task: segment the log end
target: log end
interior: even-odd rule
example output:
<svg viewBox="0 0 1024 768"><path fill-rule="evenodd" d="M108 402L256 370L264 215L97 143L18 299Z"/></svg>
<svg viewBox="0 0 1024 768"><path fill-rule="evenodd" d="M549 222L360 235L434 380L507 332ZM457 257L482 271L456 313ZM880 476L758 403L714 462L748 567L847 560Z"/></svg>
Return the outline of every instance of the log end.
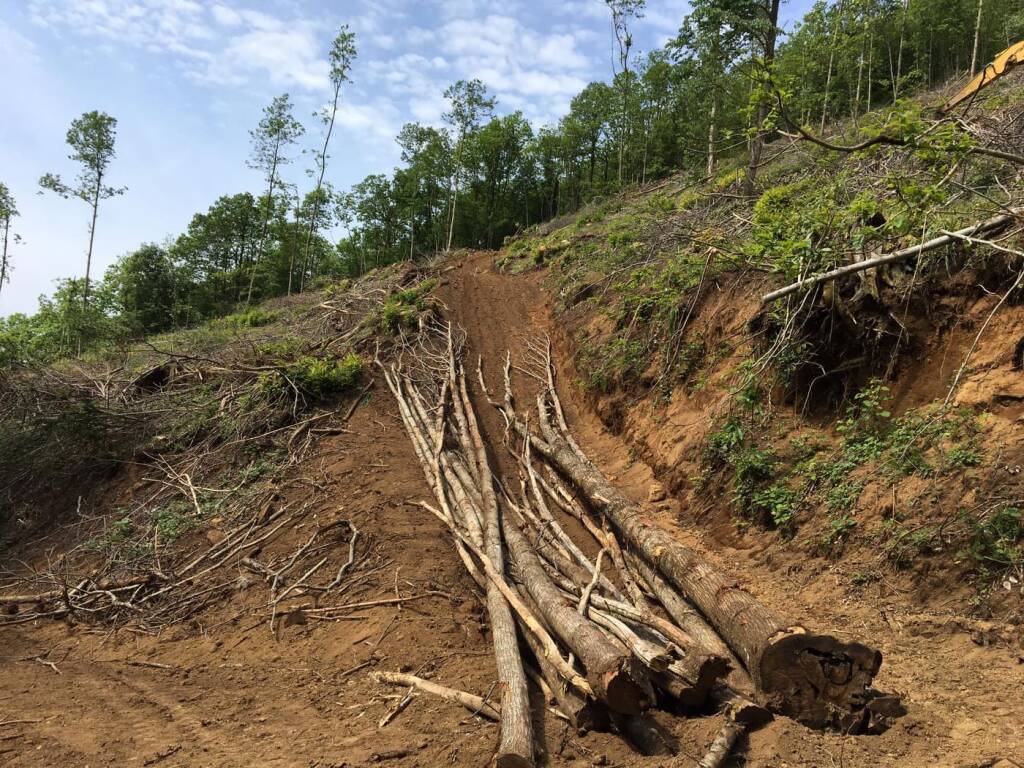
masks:
<svg viewBox="0 0 1024 768"><path fill-rule="evenodd" d="M863 730L870 716L867 707L870 686L881 665L881 652L859 643L845 643L831 636L808 633L800 628L792 628L779 633L769 644L762 654L756 682L766 704L770 709L793 718L810 727L820 729L836 729L846 733L857 733Z"/></svg>
<svg viewBox="0 0 1024 768"><path fill-rule="evenodd" d="M626 715L638 715L645 711L653 704L654 694L650 682L641 667L631 658L627 658L611 669L597 672L593 675L588 675L588 679L593 687L596 695L607 704L608 708L614 712Z"/></svg>
<svg viewBox="0 0 1024 768"><path fill-rule="evenodd" d="M684 706L690 708L704 707L712 690L729 672L732 666L728 660L720 656L709 654L699 658L693 666L692 684L685 699L680 701Z"/></svg>
<svg viewBox="0 0 1024 768"><path fill-rule="evenodd" d="M500 753L495 756L493 763L494 768L534 768L535 764L532 758L513 753Z"/></svg>
<svg viewBox="0 0 1024 768"><path fill-rule="evenodd" d="M720 656L712 654L690 655L671 668L671 672L656 674L654 679L659 688L669 695L673 701L674 707L682 711L687 712L704 708L713 689L725 678L732 666L728 660Z"/></svg>

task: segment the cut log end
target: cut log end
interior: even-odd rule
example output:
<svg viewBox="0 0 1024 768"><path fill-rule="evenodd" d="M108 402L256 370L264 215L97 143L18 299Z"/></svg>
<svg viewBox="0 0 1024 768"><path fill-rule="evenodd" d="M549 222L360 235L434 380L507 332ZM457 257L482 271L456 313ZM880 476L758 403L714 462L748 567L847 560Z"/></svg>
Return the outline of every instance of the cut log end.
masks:
<svg viewBox="0 0 1024 768"><path fill-rule="evenodd" d="M598 698L602 699L613 712L626 715L637 715L647 710L653 703L653 690L647 678L630 658L614 668L593 675L593 679L588 676Z"/></svg>
<svg viewBox="0 0 1024 768"><path fill-rule="evenodd" d="M833 728L849 734L863 731L868 719L868 690L881 665L881 652L859 643L844 643L831 636L811 634L798 630L790 630L771 641L761 657L758 681L766 703L772 710L793 718L809 727L821 729Z"/></svg>
<svg viewBox="0 0 1024 768"><path fill-rule="evenodd" d="M676 699L680 707L687 711L699 709L705 706L714 687L724 679L731 669L730 661L720 656L708 654L685 661L688 685L682 685L676 680L676 685L668 686L663 684L663 680L659 679L658 683Z"/></svg>
<svg viewBox="0 0 1024 768"><path fill-rule="evenodd" d="M518 754L510 753L503 753L495 756L493 765L497 768L534 768L534 761L530 758Z"/></svg>

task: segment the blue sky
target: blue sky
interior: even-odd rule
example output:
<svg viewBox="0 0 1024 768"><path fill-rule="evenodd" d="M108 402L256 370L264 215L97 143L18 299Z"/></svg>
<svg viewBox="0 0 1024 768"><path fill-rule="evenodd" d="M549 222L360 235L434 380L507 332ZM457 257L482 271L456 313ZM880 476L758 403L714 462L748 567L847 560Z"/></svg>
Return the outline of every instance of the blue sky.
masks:
<svg viewBox="0 0 1024 768"><path fill-rule="evenodd" d="M250 131L273 96L288 91L307 130L304 148L319 141L319 126L311 116L328 98L326 51L339 26L347 22L355 33L359 55L344 93L327 178L344 189L370 173L390 171L399 159L394 137L404 122L438 123L445 104L440 93L457 78L480 77L498 98L500 112L519 109L537 126L558 120L572 98L588 81L610 77L612 44L608 10L603 1L473 0L217 0L0 0L0 58L4 71L4 119L0 121L0 178L13 190L21 213L14 226L26 241L14 249L12 281L0 293L0 315L34 310L39 294L51 292L56 278L83 274L88 216L84 202L37 195L39 176L48 171L75 176L63 138L72 119L90 109L104 110L118 119L117 157L111 169L110 184L128 186L126 195L103 203L97 230L93 274L97 276L120 255L147 241L161 242L183 231L193 213L204 210L220 195L261 188L259 175L246 167ZM643 52L660 46L676 31L687 9L686 0L649 0L645 18L635 23L636 46ZM792 0L783 7L787 26L807 9L811 0ZM295 162L286 169L288 179L304 184L306 160L296 151Z"/></svg>

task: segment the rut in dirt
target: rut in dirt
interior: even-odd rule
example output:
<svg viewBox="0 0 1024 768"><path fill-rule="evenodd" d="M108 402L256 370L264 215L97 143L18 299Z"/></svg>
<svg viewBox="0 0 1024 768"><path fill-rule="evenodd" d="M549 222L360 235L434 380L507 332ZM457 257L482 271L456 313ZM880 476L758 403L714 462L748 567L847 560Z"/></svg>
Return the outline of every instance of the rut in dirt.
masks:
<svg viewBox="0 0 1024 768"><path fill-rule="evenodd" d="M813 633L773 612L708 559L674 539L602 473L575 440L558 391L552 345L544 329L543 304L535 279L511 286L477 256L454 275L440 297L449 308L449 321L424 325L395 365L381 365L438 506L423 505L450 528L461 560L486 595L501 691L501 735L497 765L533 765L531 720L524 665L546 694L578 730L614 728L646 755L675 751L675 747L643 713L655 705L688 714L715 705L726 713L726 723L701 765L718 765L746 727L764 722L773 710L815 728L832 728L848 733L885 730L899 706L894 697L877 695L870 686L881 665L881 653L867 646Z"/></svg>

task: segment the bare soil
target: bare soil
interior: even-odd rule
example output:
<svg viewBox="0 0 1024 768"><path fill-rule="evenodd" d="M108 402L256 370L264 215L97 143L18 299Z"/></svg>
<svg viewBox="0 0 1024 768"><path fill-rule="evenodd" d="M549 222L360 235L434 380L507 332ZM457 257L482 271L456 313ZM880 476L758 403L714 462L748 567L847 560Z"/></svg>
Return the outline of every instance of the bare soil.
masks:
<svg viewBox="0 0 1024 768"><path fill-rule="evenodd" d="M397 595L414 600L355 611L341 620L321 621L300 614L270 625L264 589L252 588L253 574L239 570L240 586L231 600L157 636L54 622L18 625L0 630L0 763L15 766L396 766L487 765L496 742L497 728L453 705L420 695L384 728L377 725L406 692L381 688L366 676L369 669L408 670L483 696L494 682L494 666L483 611L439 521L411 503L431 495L386 388L380 382L340 435L327 437L291 477L280 478L281 501L314 498L310 511L322 523L349 518L372 543L373 572L345 601L389 600ZM1018 625L975 620L937 597L924 604L894 577L854 589L842 562L789 557L766 535L733 535L689 517L679 496L656 503L660 521L682 540L713 558L774 610L807 626L872 643L885 654L877 688L901 695L908 711L883 735L853 737L812 731L781 717L743 740L733 766L1024 766L1024 650ZM579 443L626 493L641 501L656 496L659 479L639 453L670 455L674 442L663 434L639 452L635 436L613 434L572 384L576 376L565 332L552 319L549 299L537 274L511 278L492 271L492 254L475 254L447 268L439 294L453 322L465 328L472 356L482 355L487 381L496 387L505 350L521 351L524 338L549 332L555 341L563 400ZM677 740L681 752L674 758L642 758L611 734L570 735L552 716L537 721L548 765L694 766L722 722L718 715L680 720L658 712L657 719ZM502 425L477 390L472 395L492 448L501 445ZM296 527L278 546L293 549L308 535ZM508 471L506 459L494 451L498 469Z"/></svg>

